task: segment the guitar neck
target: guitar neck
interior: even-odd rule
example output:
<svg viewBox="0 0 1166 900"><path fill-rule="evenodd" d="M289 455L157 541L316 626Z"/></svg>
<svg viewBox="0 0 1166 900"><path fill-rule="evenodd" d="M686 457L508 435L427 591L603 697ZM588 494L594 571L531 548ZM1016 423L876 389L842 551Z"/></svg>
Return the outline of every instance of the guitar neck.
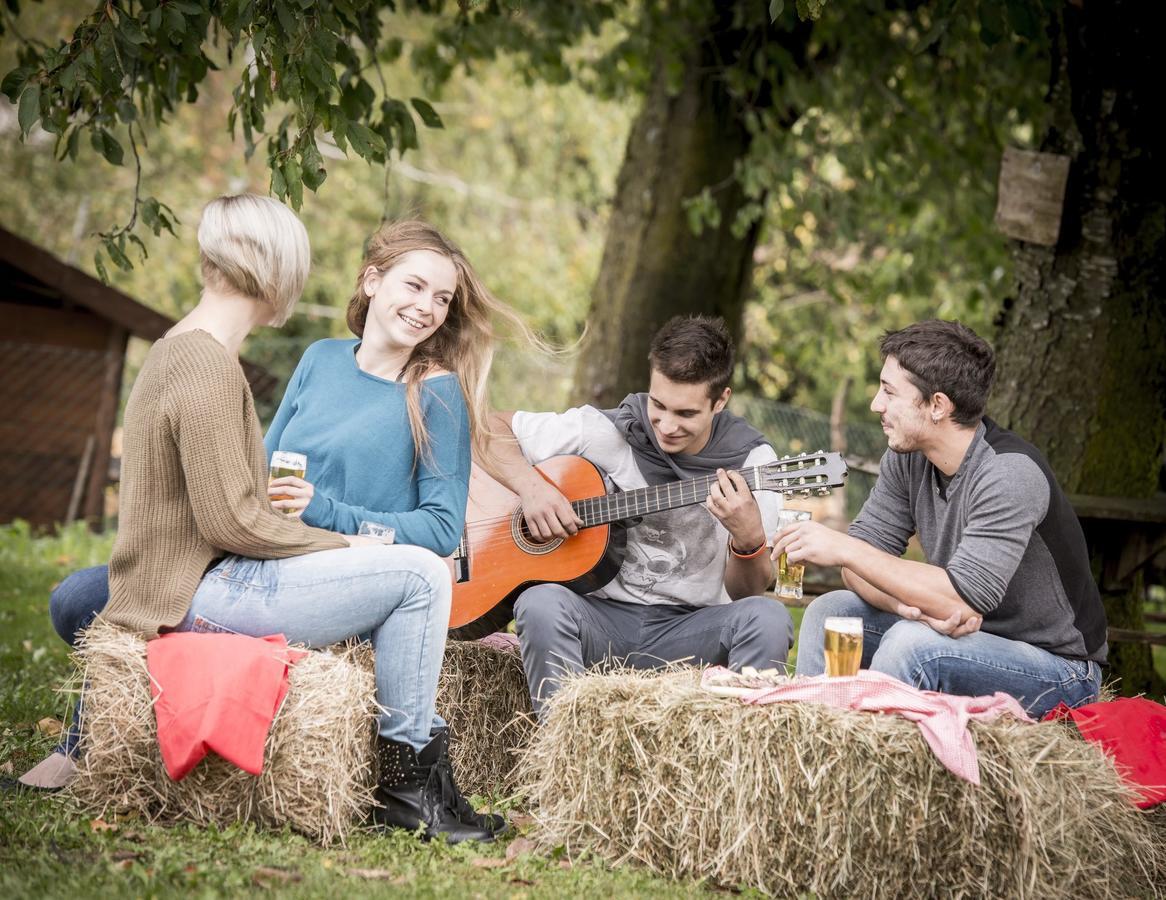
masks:
<svg viewBox="0 0 1166 900"><path fill-rule="evenodd" d="M693 479L652 486L573 501L571 505L583 523L584 528L590 527L701 503L706 500L717 477L713 474ZM758 479L758 468L752 467L739 472L751 491L757 489Z"/></svg>

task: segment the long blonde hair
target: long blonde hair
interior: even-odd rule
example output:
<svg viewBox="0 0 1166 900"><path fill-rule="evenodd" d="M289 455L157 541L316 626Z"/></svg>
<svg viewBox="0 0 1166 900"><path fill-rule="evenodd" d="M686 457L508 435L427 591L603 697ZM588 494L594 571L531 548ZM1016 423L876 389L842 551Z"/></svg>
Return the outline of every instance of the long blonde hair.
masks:
<svg viewBox="0 0 1166 900"><path fill-rule="evenodd" d="M359 337L363 335L371 298L364 288L365 274L370 266L386 272L405 255L416 250L428 250L449 258L457 273L457 285L444 322L430 337L415 347L401 375L406 385L406 404L411 431L418 456L428 453L430 441L422 410L420 385L429 374L439 369L455 373L467 406L473 449L480 458L486 455L489 408L487 394L487 381L494 354L494 318L500 318L534 346L546 346L514 311L496 298L482 282L461 250L434 227L420 220L409 219L385 223L370 237L356 281L354 293L348 304L346 318L350 330Z"/></svg>

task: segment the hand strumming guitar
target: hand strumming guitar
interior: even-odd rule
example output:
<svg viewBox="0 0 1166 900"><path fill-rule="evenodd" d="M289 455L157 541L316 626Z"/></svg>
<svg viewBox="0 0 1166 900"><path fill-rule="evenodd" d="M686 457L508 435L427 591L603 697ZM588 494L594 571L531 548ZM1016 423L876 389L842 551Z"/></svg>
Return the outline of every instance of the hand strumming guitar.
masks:
<svg viewBox="0 0 1166 900"><path fill-rule="evenodd" d="M576 533L583 523L565 496L534 469L530 468L528 473L517 478L513 486L517 488L527 526L535 540L548 541L554 538L565 538Z"/></svg>

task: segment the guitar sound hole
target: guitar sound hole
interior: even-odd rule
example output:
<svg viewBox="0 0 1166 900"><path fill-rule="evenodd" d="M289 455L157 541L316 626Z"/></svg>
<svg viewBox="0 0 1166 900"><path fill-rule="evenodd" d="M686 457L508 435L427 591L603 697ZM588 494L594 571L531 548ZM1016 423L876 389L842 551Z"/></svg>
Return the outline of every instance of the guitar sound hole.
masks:
<svg viewBox="0 0 1166 900"><path fill-rule="evenodd" d="M548 553L559 547L564 541L560 538L553 538L545 541L535 538L531 533L520 510L516 510L512 518L511 525L512 536L516 545L526 553L537 555Z"/></svg>
<svg viewBox="0 0 1166 900"><path fill-rule="evenodd" d="M542 540L534 536L530 531L527 524L524 519L521 526L521 533L524 540L528 543L535 546L540 546L551 542L554 538L550 540Z"/></svg>

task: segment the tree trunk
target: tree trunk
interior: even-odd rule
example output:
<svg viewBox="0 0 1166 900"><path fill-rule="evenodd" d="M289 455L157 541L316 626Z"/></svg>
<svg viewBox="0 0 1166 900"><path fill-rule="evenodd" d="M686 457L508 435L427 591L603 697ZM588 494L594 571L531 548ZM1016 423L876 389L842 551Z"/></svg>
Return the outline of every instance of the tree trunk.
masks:
<svg viewBox="0 0 1166 900"><path fill-rule="evenodd" d="M717 3L714 19L694 33L683 61L684 79L676 93L669 92L665 59L659 60L641 112L631 130L617 186L603 257L588 318L589 337L576 368L571 400L603 407L616 405L628 392L644 389L648 376L647 356L652 335L673 315L698 313L721 316L737 338L760 225L755 224L742 236L734 236L733 223L746 198L734 175L735 164L751 146L742 106L726 89L725 68L734 65L764 24L752 29L733 24L734 4ZM719 220L694 235L684 202L708 187L719 210ZM811 25L800 22L791 32L770 32L769 39L789 43L794 60L803 59ZM753 107L770 99L768 89L763 98L752 97Z"/></svg>
<svg viewBox="0 0 1166 900"><path fill-rule="evenodd" d="M1053 52L1050 102L1051 122L1040 149L1070 157L1070 173L1058 243L1053 247L1016 243L1016 295L1001 312L997 342L999 379L992 407L995 416L1042 449L1068 492L1144 498L1158 490L1166 425L1166 307L1163 303L1162 263L1166 242L1162 141L1157 130L1157 39L1149 11L1137 2L1056 4L1050 27ZM1124 645L1113 654L1115 672L1123 677L1123 693L1150 688L1152 671L1148 646ZM1142 629L1141 597L1106 593L1110 625ZM1143 580L1138 576L1127 587L1140 595Z"/></svg>

